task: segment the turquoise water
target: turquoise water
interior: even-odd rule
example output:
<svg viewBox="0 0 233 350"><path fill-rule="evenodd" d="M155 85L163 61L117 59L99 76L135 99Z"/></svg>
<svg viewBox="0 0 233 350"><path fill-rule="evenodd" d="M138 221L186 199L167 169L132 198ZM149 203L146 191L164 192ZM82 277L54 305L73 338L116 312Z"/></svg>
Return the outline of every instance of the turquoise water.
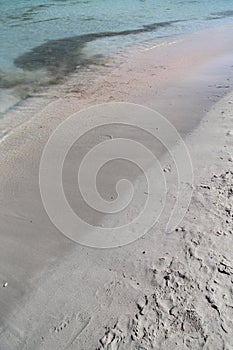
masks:
<svg viewBox="0 0 233 350"><path fill-rule="evenodd" d="M233 0L183 0L82 0L0 0L0 38L1 42L0 51L0 101L4 106L4 100L13 94L16 99L25 97L18 87L24 86L48 85L51 80L68 74L75 70L77 66L85 66L91 63L97 64L98 60L113 54L117 54L136 45L152 45L158 42L167 41L185 34L220 25L233 23Z"/></svg>

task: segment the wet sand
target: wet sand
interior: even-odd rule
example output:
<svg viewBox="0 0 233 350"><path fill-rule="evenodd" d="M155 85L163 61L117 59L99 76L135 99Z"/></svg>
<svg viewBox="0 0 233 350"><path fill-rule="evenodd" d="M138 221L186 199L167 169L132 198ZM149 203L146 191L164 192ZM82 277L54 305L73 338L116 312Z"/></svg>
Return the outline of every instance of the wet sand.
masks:
<svg viewBox="0 0 233 350"><path fill-rule="evenodd" d="M228 94L232 89L232 42L230 27L194 35L181 41L135 54L117 68L108 68L103 77L95 80L87 90L76 89L77 75L73 75L66 85L52 91L46 99L36 96L22 104L17 110L9 112L9 121L18 117L20 124L1 144L1 213L0 278L2 286L7 281L7 286L0 288L0 299L1 349L128 349L142 346L146 349L181 348L231 348L232 340L230 279L232 275L232 212L228 210L232 202L232 164L231 160L232 140L232 96ZM180 230L168 236L164 233L162 224L166 217L162 218L160 223L141 239L125 247L108 250L91 249L74 243L61 234L50 221L42 205L38 184L39 164L43 149L50 134L60 122L76 111L94 104L112 101L134 102L153 108L167 117L186 140L194 166L195 179L193 200ZM169 197L173 198L175 177L172 169L167 175L170 186ZM164 167L169 166L169 160L166 156L160 159ZM94 134L91 143L104 133ZM90 141L83 144L83 152L89 147ZM135 135L137 141L142 141L140 133ZM120 136L131 136L123 132Z"/></svg>

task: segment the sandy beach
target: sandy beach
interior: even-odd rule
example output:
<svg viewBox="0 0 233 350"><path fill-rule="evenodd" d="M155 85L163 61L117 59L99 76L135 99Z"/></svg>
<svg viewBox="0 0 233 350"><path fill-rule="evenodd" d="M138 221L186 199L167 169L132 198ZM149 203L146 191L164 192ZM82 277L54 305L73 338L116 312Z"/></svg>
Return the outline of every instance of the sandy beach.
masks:
<svg viewBox="0 0 233 350"><path fill-rule="evenodd" d="M86 89L81 89L77 82L79 73L75 73L62 85L50 89L46 96L36 94L8 112L2 124L1 135L6 135L1 144L1 184L0 287L0 350L36 349L120 350L139 349L153 350L170 349L222 349L229 350L233 348L233 304L232 285L233 263L232 242L233 227L232 222L233 158L233 112L232 27L222 27L187 36L183 39L131 53L116 66L109 63L102 67L102 75L94 78ZM150 138L129 129L123 130L119 127L112 129L97 130L75 147L78 153L84 154L99 140L120 138L133 138L155 152L163 170L168 190L165 208L158 222L142 237L130 244L110 249L99 249L78 244L70 240L55 227L48 216L42 202L39 185L39 165L44 147L55 128L72 114L91 106L109 102L124 102L142 105L157 111L173 124L185 142L193 164L194 181L187 184L193 191L190 205L184 218L177 228L168 235L164 229L177 194L177 173L171 157ZM65 164L66 175L64 185L75 210L79 210L82 203L76 197L73 164L78 159L75 149ZM115 222L110 216L88 214L91 221L107 226ZM107 194L111 191L115 177L110 170L102 180ZM136 210L136 205L123 215L122 220ZM131 179L140 187L136 172ZM13 130L9 128L13 120L16 126ZM131 171L127 170L125 175L132 175ZM120 164L119 171L124 167Z"/></svg>

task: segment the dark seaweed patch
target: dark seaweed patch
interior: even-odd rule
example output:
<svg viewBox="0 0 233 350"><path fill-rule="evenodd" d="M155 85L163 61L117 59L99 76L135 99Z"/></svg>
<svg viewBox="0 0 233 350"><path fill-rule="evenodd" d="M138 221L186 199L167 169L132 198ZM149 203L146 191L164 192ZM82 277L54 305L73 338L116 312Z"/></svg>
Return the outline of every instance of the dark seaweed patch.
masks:
<svg viewBox="0 0 233 350"><path fill-rule="evenodd" d="M170 21L168 22L162 22L145 25L141 28L137 29L121 31L94 33L77 36L56 40L51 40L18 57L14 62L17 67L31 71L45 68L52 73L67 74L75 70L76 66L86 66L91 63L95 63L82 54L82 50L87 43L97 39L120 36L134 35L142 33L151 32L164 27L170 26L175 23L181 21Z"/></svg>
<svg viewBox="0 0 233 350"><path fill-rule="evenodd" d="M33 6L28 9L23 13L26 14L37 14L38 12L39 11L50 7L54 5L52 4L40 4L42 5Z"/></svg>
<svg viewBox="0 0 233 350"><path fill-rule="evenodd" d="M221 19L229 17L233 17L233 10L228 10L226 11L216 12L209 14L211 15L206 18L208 20Z"/></svg>
<svg viewBox="0 0 233 350"><path fill-rule="evenodd" d="M192 0L190 1L179 1L178 4L181 5L186 5L198 3L200 2L196 0Z"/></svg>
<svg viewBox="0 0 233 350"><path fill-rule="evenodd" d="M20 12L11 14L7 14L3 20L1 19L4 23L6 23L10 24L12 27L15 26L19 26L20 21L21 22L32 21L34 16L38 14L39 12L40 11L51 6L54 6L51 4L45 4L47 5L40 4L42 5L34 6L33 6L27 9L21 13ZM14 23L16 22L18 22L19 23ZM13 22L12 26L11 24Z"/></svg>
<svg viewBox="0 0 233 350"><path fill-rule="evenodd" d="M28 18L27 20L31 20L30 21L30 23L27 23L31 25L32 25L37 23L48 22L60 20L60 18L56 17L58 18L53 18L42 20L34 21L33 18ZM21 25L19 24L15 24L11 25L11 27L16 27ZM25 20L27 19L21 19L21 21L27 21Z"/></svg>
<svg viewBox="0 0 233 350"><path fill-rule="evenodd" d="M218 16L222 16L226 17L233 16L233 10L229 10L225 11L212 13L212 15Z"/></svg>

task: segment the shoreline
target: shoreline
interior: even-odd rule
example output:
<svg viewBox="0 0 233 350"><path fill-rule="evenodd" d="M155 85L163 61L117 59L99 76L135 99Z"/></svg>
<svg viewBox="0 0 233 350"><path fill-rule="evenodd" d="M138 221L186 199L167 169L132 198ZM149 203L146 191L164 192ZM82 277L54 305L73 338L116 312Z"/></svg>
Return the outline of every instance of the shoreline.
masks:
<svg viewBox="0 0 233 350"><path fill-rule="evenodd" d="M187 40L174 46L156 49L158 55L155 61L153 49L146 53L139 53L134 59L121 65L101 80L96 80L88 92L72 91L76 86L71 81L76 79L75 74L69 82L71 86L69 93L62 91L60 96L33 118L18 127L13 134L1 144L2 150L1 156L2 164L1 178L3 186L2 222L4 233L2 239L3 243L1 251L1 266L4 266L1 279L9 281L8 294L1 288L2 306L1 323L3 323L2 344L7 344L4 349L33 348L48 349L56 343L57 349L63 349L68 338L76 331L83 336L75 338L69 348L78 344L80 349L85 349L85 344L89 346L87 333L94 332L93 347L103 333L103 327L97 330L90 317L92 305L96 312L95 317L100 318L105 314L108 301L112 305L117 293L109 287L114 266L111 260L113 252L105 252L76 245L60 234L50 222L42 206L38 184L38 170L41 153L48 137L57 125L71 114L92 104L121 100L140 103L152 108L157 107L176 127L194 146L197 168L201 162L196 155L201 154L204 159L208 151L197 145L200 140L206 146L212 146L213 154L208 161L209 166L213 157L216 170L222 171L221 164L214 157L219 146L224 154L223 145L226 139L220 140L215 135L222 135L224 122L229 130L231 124L225 115L221 116L222 124L218 127L217 111L230 106L227 101L233 99L227 95L221 103L214 104L229 92L232 81L228 73L228 61L218 62L231 41L225 33L220 30L218 38L226 39L210 53L208 48L201 52L210 38L206 36L200 45L200 34L193 35L191 42ZM134 248L139 252L142 243L148 251L151 243L156 250L153 234L149 233L146 237L125 248L115 250L114 259L118 268L114 281L115 289L122 266L121 259L126 262L127 253L133 260ZM51 315L55 313L56 324L67 322L66 315L72 326L67 327L69 334L56 338L49 329L53 322ZM22 327L24 318L39 313L40 297L42 302L46 302L46 312L42 315L45 319L34 320L32 325L27 324L28 334ZM130 305L130 309L135 311L136 304L132 303L128 292L133 293L135 301L139 294L138 286L127 280L125 308ZM78 287L83 303L81 312L71 312L75 302L75 296L72 291L81 280L83 284L82 288ZM136 266L132 260L126 273L136 276L137 268L149 274L148 260ZM62 289L58 293L69 317L59 310L59 304L52 301L53 297L51 284ZM72 278L63 276L67 267L57 267L65 257L65 261L71 266ZM28 301L37 287L39 295L21 310L21 300ZM219 70L219 76L211 76L216 67L223 65L225 70ZM194 52L190 51L183 62L179 62L182 54L193 47ZM208 182L209 173L204 171L202 175L196 174L198 179L203 176L203 180ZM161 242L169 246L169 242L160 231ZM177 250L182 255L179 238L175 237ZM109 333L101 348L111 344ZM210 117L205 114L210 108L214 117L208 125ZM72 302L63 300L66 292L70 293ZM72 253L77 261L70 262L68 256ZM86 296L83 287L90 288L90 295ZM113 291L105 299L105 288ZM146 290L150 290L154 286L148 285L150 277L146 282ZM205 138L205 131L210 135L209 144ZM192 120L187 121L187 111L191 116ZM149 266L153 260L150 251ZM46 277L48 286L42 286ZM34 111L25 109L28 113L33 115ZM210 126L212 122L215 126L214 132ZM206 88L206 82L214 85ZM110 318L115 320L115 315L111 313ZM6 340L10 333L11 343ZM39 345L41 336L45 341ZM228 138L229 146L233 138ZM79 266L76 277L75 270ZM197 50L198 43L201 47ZM214 138L216 145L212 143ZM28 338L24 346L25 338Z"/></svg>
<svg viewBox="0 0 233 350"><path fill-rule="evenodd" d="M96 93L100 85L102 94L108 96L109 102L113 98L108 91L116 84L120 85L119 78L121 79L121 83L125 86L125 73L130 81L134 79L136 83L142 79L147 79L151 77L146 73L146 63L148 59L148 66L157 66L153 62L153 53L157 54L156 62L158 67L152 71L153 76L158 76L160 83L156 83L156 89L155 94L160 89L166 88L169 81L173 82L180 74L192 72L196 65L197 69L204 62L209 63L214 57L228 52L228 48L231 42L231 38L227 33L232 27L228 25L215 28L207 29L196 32L190 35L185 35L174 41L169 41L144 49L138 47L128 52L126 56L122 58L121 55L104 59L103 65L90 65L88 69L79 70L65 78L64 83L52 86L45 87L45 93L41 91L34 93L25 99L18 102L16 106L5 112L1 119L0 130L0 143L14 133L14 130L34 120L35 114L38 116L43 113L44 107L60 99L77 98L79 102L77 105L77 109L85 108L90 104L94 103L92 95L97 95L95 99L100 100L100 94ZM119 91L113 89L112 94L120 101ZM178 60L182 57L180 50L188 58L179 64ZM140 72L141 59L144 67L144 72ZM163 72L164 68L169 70L169 73ZM132 71L137 71L136 80L134 74ZM132 85L130 88L134 91L136 87ZM129 67L132 62L135 67ZM192 55L186 51L191 50ZM101 98L101 102L107 100ZM141 94L137 91L139 98ZM217 37L213 41L213 36ZM217 70L219 65L215 65ZM171 54L171 58L167 57ZM176 76L172 74L175 72Z"/></svg>

